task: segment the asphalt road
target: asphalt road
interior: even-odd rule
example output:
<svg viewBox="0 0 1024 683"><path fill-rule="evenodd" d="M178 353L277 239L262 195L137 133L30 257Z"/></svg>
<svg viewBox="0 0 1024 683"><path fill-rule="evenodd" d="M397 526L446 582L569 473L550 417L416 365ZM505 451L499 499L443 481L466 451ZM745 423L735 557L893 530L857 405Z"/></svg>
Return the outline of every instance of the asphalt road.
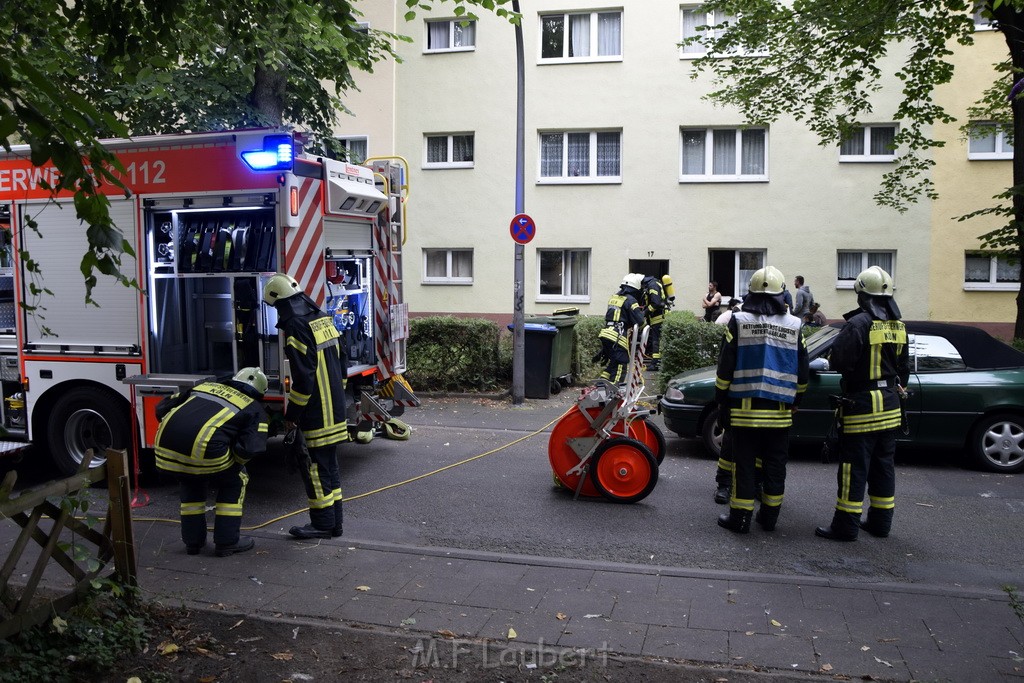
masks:
<svg viewBox="0 0 1024 683"><path fill-rule="evenodd" d="M835 495L835 466L821 463L812 453L797 454L791 459L782 516L774 535L756 529L742 537L719 528L714 521L725 508L713 502L715 464L699 443L667 434L668 450L655 491L641 503L621 506L598 499L573 500L571 495L552 486L545 428L570 404L572 396L564 393L547 401L528 401L524 407L512 407L506 400L430 399L404 416L414 433L407 443L378 438L368 445L347 444L341 448L342 478L346 499L345 537L422 545L680 567L826 577L869 582L909 582L992 589L1008 584L1024 587L1024 475L996 475L961 468L952 454L903 454L898 460L897 505L892 536L883 540L864 535L857 543L833 543L813 536L814 526L830 521ZM243 526L284 533L290 525L305 523L305 498L298 475L287 471L278 438L265 461L251 463ZM134 511L138 517L177 519L177 498L174 484L150 482L145 488L151 503Z"/></svg>

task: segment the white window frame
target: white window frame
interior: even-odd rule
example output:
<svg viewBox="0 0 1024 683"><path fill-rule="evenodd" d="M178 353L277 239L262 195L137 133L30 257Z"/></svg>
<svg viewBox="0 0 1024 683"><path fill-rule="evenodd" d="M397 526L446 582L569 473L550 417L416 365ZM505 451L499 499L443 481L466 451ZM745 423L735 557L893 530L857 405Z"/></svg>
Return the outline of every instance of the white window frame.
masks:
<svg viewBox="0 0 1024 683"><path fill-rule="evenodd" d="M895 279L896 275L897 255L897 250L893 249L881 249L838 249L836 252L836 289L853 289L856 279L856 275L848 279L839 279L839 254L859 254L861 259L861 264L857 271L858 274L872 265L881 265L870 262L870 255L875 254L891 254L891 267L885 270Z"/></svg>
<svg viewBox="0 0 1024 683"><path fill-rule="evenodd" d="M1020 282L999 282L997 278L998 259L1008 259L1007 255L995 253L978 251L973 251L967 250L964 255L965 259L964 270L964 282L963 289L966 291L1020 291ZM966 259L969 257L985 257L986 256L990 258L989 270L989 280L986 282L968 282L966 279Z"/></svg>
<svg viewBox="0 0 1024 683"><path fill-rule="evenodd" d="M703 5L699 4L680 5L679 24L679 59L684 60L692 60L710 55L723 58L739 56L764 56L768 54L766 50L751 51L743 50L737 50L719 55L713 55L703 48L708 40L722 35L725 29L714 30L710 28L694 34L703 36L702 41L688 45L683 43L687 39L685 21L687 13L701 12L705 14L705 21L699 25L713 27L728 21L736 21L737 17L719 12L703 12Z"/></svg>
<svg viewBox="0 0 1024 683"><path fill-rule="evenodd" d="M428 19L424 21L424 31L423 54L438 54L458 52L468 52L475 51L478 22L473 20L454 18L448 19ZM431 24L441 24L446 22L448 25L449 45L452 47L442 48L429 48L429 33ZM474 29L473 44L466 46L454 46L455 40L455 31L456 25L464 23L472 24Z"/></svg>
<svg viewBox="0 0 1024 683"><path fill-rule="evenodd" d="M892 128L894 131L894 137L899 134L899 125L896 123L883 123L881 124L858 124L858 127L862 129L864 148L865 152L862 154L843 154L841 143L837 150L839 163L889 163L895 161L896 157L896 149L887 154L870 154L872 132L875 129L885 129Z"/></svg>
<svg viewBox="0 0 1024 683"><path fill-rule="evenodd" d="M608 8L603 10L587 11L555 12L544 12L539 14L538 28L539 32L538 51L538 64L563 64L605 62L621 62L623 57L624 15L622 8ZM590 15L590 54L586 56L576 57L565 56L569 46L569 40L567 35L563 38L563 53L561 57L543 57L543 49L544 22L546 18L561 17L563 21L563 31L567 34L570 26L569 17L581 15ZM598 15L612 13L619 13L619 49L617 55L598 55Z"/></svg>
<svg viewBox="0 0 1024 683"><path fill-rule="evenodd" d="M1007 142L1005 133L1001 125L993 122L973 121L970 123L971 133L976 129L984 129L990 132L984 137L994 136L995 144L995 152L971 152L970 147L971 140L976 136L970 134L967 141L968 153L968 160L1012 160L1014 153L1013 147Z"/></svg>
<svg viewBox="0 0 1024 683"><path fill-rule="evenodd" d="M537 141L537 184L621 184L622 180L623 152L623 140L622 129L597 129L593 130L543 130L538 132ZM597 176L598 160L597 137L598 133L617 133L619 137L619 175ZM590 137L589 146L589 164L590 174L583 176L568 176L568 151L569 147L567 137L570 133L588 133ZM542 139L544 135L562 135L562 145L561 176L542 176L543 161L542 150Z"/></svg>
<svg viewBox="0 0 1024 683"><path fill-rule="evenodd" d="M591 248L537 248L536 253L536 289L537 295L535 301L539 303L589 303L591 299L591 285L593 261ZM545 252L556 252L561 254L563 264L561 290L563 294L555 295L541 293L541 255ZM587 255L587 274L586 293L581 295L568 295L563 292L571 291L571 283L572 267L566 263L566 258L572 259L574 254L582 254Z"/></svg>
<svg viewBox="0 0 1024 683"><path fill-rule="evenodd" d="M979 6L973 10L972 14L975 31L989 31L996 30L996 26L994 21L986 18L981 15L983 7Z"/></svg>
<svg viewBox="0 0 1024 683"><path fill-rule="evenodd" d="M473 276L465 277L459 277L453 276L453 253L458 252L468 252L470 256L470 263L471 271L474 267L474 250L470 248L422 248L422 271L421 284L428 285L472 285L474 281ZM444 252L446 256L446 276L428 276L428 254Z"/></svg>
<svg viewBox="0 0 1024 683"><path fill-rule="evenodd" d="M769 127L755 126L746 127L740 126L681 126L679 133L679 183L732 182L767 182L769 178L768 156L769 144ZM742 132L749 130L764 130L764 157L763 161L764 173L760 174L715 174L709 171L713 170L714 146L714 131L733 130L736 138L735 151L736 155L735 164L735 169L742 169ZM705 135L704 156L704 174L683 174L683 163L684 133L704 131Z"/></svg>
<svg viewBox="0 0 1024 683"><path fill-rule="evenodd" d="M475 164L475 133L471 131L464 132L442 133L425 133L423 140L423 169L442 169L473 168ZM473 138L474 160L470 161L452 161L454 150L454 136L469 136ZM442 138L447 137L447 161L443 162L429 162L429 140L432 138Z"/></svg>
<svg viewBox="0 0 1024 683"><path fill-rule="evenodd" d="M362 164L369 155L369 143L368 136L352 135L348 135L346 136L338 136L336 139L346 151L346 160L350 163ZM351 142L359 141L364 143L366 149L366 153L364 157L355 161L347 154L351 154Z"/></svg>

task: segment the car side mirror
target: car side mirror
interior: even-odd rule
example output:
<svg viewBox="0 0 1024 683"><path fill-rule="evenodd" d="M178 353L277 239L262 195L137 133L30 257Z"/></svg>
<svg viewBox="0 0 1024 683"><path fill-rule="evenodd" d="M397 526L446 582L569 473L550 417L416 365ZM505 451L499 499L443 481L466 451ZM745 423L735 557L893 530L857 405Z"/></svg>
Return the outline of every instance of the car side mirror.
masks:
<svg viewBox="0 0 1024 683"><path fill-rule="evenodd" d="M814 373L826 372L830 371L830 367L828 359L824 357L819 357L809 362L809 370Z"/></svg>

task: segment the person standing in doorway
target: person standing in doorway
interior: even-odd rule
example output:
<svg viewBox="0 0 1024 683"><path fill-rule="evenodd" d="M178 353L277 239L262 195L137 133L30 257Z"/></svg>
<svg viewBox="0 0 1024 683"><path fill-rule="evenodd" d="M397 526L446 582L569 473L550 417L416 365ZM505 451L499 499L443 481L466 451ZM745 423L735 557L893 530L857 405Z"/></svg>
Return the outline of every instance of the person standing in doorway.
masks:
<svg viewBox="0 0 1024 683"><path fill-rule="evenodd" d="M701 303L703 310L703 319L708 322L714 322L718 316L718 312L722 301L722 296L718 289L717 281L710 281L708 284L708 291Z"/></svg>

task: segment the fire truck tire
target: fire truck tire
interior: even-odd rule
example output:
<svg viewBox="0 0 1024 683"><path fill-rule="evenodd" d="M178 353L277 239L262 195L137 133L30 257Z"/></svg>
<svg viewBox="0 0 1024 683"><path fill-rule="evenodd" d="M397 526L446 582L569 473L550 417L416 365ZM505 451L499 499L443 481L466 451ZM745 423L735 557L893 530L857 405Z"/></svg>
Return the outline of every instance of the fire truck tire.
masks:
<svg viewBox="0 0 1024 683"><path fill-rule="evenodd" d="M131 436L128 406L121 398L106 390L77 387L66 392L55 402L46 426L47 440L52 460L58 472L64 476L71 476L78 468L88 448L94 449L93 467L105 462L104 455L106 448L125 449L129 447Z"/></svg>
<svg viewBox="0 0 1024 683"><path fill-rule="evenodd" d="M611 439L601 444L594 453L589 473L595 488L608 500L620 503L635 503L647 497L654 489L658 479L659 469L654 456L646 445L634 439L621 437Z"/></svg>

